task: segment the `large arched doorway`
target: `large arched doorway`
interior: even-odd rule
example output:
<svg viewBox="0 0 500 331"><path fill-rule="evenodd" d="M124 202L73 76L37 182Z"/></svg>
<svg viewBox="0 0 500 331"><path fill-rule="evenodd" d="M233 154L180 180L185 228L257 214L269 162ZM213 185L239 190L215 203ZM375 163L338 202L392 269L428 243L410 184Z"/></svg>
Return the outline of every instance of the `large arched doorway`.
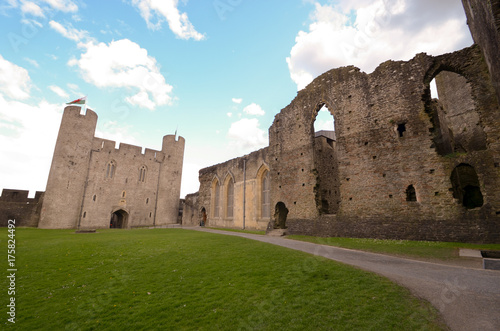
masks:
<svg viewBox="0 0 500 331"><path fill-rule="evenodd" d="M277 229L286 229L286 221L289 210L287 209L285 204L282 202L278 202L275 207L274 220L274 228Z"/></svg>
<svg viewBox="0 0 500 331"><path fill-rule="evenodd" d="M200 221L200 226L205 226L207 222L207 213L205 208L204 207L201 209L200 216L201 220Z"/></svg>
<svg viewBox="0 0 500 331"><path fill-rule="evenodd" d="M116 211L111 214L110 224L110 228L126 228L127 226L128 217L128 213L122 209Z"/></svg>
<svg viewBox="0 0 500 331"><path fill-rule="evenodd" d="M466 209L473 209L483 206L484 202L482 193L481 193L479 180L475 170L471 165L462 163L455 167L451 174L450 179L453 189L453 197L459 201Z"/></svg>
<svg viewBox="0 0 500 331"><path fill-rule="evenodd" d="M333 113L324 103L319 103L316 107L313 120L311 134L312 134L314 150L314 169L316 177L316 184L314 188L316 204L319 212L322 214L336 214L338 210L340 198L339 189L338 171L337 150L335 124Z"/></svg>
<svg viewBox="0 0 500 331"><path fill-rule="evenodd" d="M432 80L425 91L424 96L426 111L430 116L433 127L430 130L433 135L433 146L440 155L446 155L454 153L466 153L486 149L486 137L476 105L472 94L473 90L473 86L467 81L466 77L451 71L442 70L435 73Z"/></svg>

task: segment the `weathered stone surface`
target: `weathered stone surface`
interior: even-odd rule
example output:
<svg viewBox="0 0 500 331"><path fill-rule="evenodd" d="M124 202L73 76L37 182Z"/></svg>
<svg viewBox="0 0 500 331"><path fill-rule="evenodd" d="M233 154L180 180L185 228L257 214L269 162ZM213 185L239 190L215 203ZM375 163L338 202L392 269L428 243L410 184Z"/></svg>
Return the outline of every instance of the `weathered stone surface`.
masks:
<svg viewBox="0 0 500 331"><path fill-rule="evenodd" d="M202 210L198 211L198 202L199 192L192 194L186 195L183 209L182 222L182 226L196 226L201 225L201 221L203 221L203 217Z"/></svg>
<svg viewBox="0 0 500 331"><path fill-rule="evenodd" d="M109 228L111 222L118 227L124 228L150 226L160 226L178 222L180 189L185 138L168 135L163 138L162 151L147 149L142 153L142 147L120 143L119 149L115 149L116 142L94 137L98 114L87 108L86 114L80 114L80 107L70 106L65 108L57 140L38 227L45 228Z"/></svg>
<svg viewBox="0 0 500 331"><path fill-rule="evenodd" d="M205 209L207 220L206 225L216 227L241 228L259 229L265 230L270 220L271 212L269 208L263 210L263 181L269 172L268 159L268 149L265 148L239 158L233 159L221 164L202 169L199 174L200 186L198 201L198 224L201 220ZM233 197L232 204L228 204L228 188L231 184L233 188ZM216 204L216 192L218 192L219 199Z"/></svg>
<svg viewBox="0 0 500 331"><path fill-rule="evenodd" d="M28 198L29 191L21 190L3 189L0 198L0 227L4 227L8 226L8 220L15 220L15 226L37 227L43 200L44 192L36 192L35 197L33 198Z"/></svg>
<svg viewBox="0 0 500 331"><path fill-rule="evenodd" d="M496 91L495 69L500 61L494 61L500 53L491 51L498 48L498 30L491 31L492 19L480 21L475 11L486 10L484 5L473 7L468 15L481 46L475 45L453 53L436 56L419 54L409 61L386 61L369 75L352 66L334 69L322 74L297 94L296 98L278 114L269 130L269 147L265 149L270 175L270 210L279 207L287 211L286 226L291 233L325 236L477 242L500 242L500 109ZM217 184L229 173L241 173L241 157L200 171L200 206L209 206L208 223L230 227L237 226L233 221L213 212ZM314 122L319 111L325 105L335 119L335 140L315 135ZM430 83L435 77L439 99L431 98ZM498 17L498 1L488 1L493 9L492 17ZM218 208L225 203L226 195L218 195ZM234 209L241 208L241 201L234 201ZM267 222L271 228L277 222Z"/></svg>
<svg viewBox="0 0 500 331"><path fill-rule="evenodd" d="M500 101L500 0L462 0L467 18L467 22L473 38L476 44L480 46L482 50L491 75L491 80L496 90L497 97Z"/></svg>

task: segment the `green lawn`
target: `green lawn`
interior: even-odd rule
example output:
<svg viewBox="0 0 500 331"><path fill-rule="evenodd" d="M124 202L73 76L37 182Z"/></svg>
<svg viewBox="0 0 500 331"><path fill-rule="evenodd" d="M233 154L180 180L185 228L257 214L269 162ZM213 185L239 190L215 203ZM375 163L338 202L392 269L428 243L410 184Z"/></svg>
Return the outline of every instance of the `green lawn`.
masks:
<svg viewBox="0 0 500 331"><path fill-rule="evenodd" d="M345 248L361 250L392 255L418 258L447 260L452 259L459 258L458 253L459 248L465 248L483 250L500 250L500 244L474 244L450 242L415 241L405 240L391 240L371 239L349 238L328 237L328 238L297 235L291 235L286 238Z"/></svg>
<svg viewBox="0 0 500 331"><path fill-rule="evenodd" d="M434 309L410 295L408 291L378 276L322 258L284 248L241 238L179 229L102 230L93 234L77 234L68 230L48 230L17 228L16 233L16 330L263 330L440 330L442 325ZM7 291L2 289L2 325L7 329L15 329L6 320ZM1 246L7 256L7 228L0 230ZM2 277L3 289L8 287L6 277Z"/></svg>

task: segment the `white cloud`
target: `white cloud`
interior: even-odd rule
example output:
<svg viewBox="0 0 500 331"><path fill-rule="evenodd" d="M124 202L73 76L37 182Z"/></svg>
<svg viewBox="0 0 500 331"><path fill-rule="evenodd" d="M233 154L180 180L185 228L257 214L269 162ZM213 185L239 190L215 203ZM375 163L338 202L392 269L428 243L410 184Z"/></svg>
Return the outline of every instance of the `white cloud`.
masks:
<svg viewBox="0 0 500 331"><path fill-rule="evenodd" d="M68 88L69 88L74 91L78 91L79 90L79 86L77 84L71 83L67 83Z"/></svg>
<svg viewBox="0 0 500 331"><path fill-rule="evenodd" d="M49 23L50 27L63 36L78 43L78 42L89 41L94 39L90 38L88 32L84 30L79 30L70 26L66 28L61 24L55 21L51 20Z"/></svg>
<svg viewBox="0 0 500 331"><path fill-rule="evenodd" d="M73 13L78 11L78 7L73 1L69 0L42 0L42 2L44 2L51 6L54 9L64 12L71 12Z"/></svg>
<svg viewBox="0 0 500 331"><path fill-rule="evenodd" d="M0 93L0 159L4 160L0 164L0 188L23 189L34 191L45 189L58 130L60 124L63 106L49 103L44 101L34 106L18 101L8 101Z"/></svg>
<svg viewBox="0 0 500 331"><path fill-rule="evenodd" d="M188 39L201 40L206 37L202 34L197 32L191 22L190 22L186 13L180 13L178 9L178 0L132 0L132 4L136 6L147 23L148 28L155 30L161 27L162 22L167 21L170 29L176 36L182 39ZM156 19L156 24L151 22Z"/></svg>
<svg viewBox="0 0 500 331"><path fill-rule="evenodd" d="M30 14L34 16L41 17L45 17L42 8L33 2L29 1L22 1L21 10L23 14Z"/></svg>
<svg viewBox="0 0 500 331"><path fill-rule="evenodd" d="M131 125L119 125L117 121L109 121L101 123L98 122L98 127L97 125L95 136L114 141L116 142L115 148L119 148L119 143L124 143L139 146L141 145L139 143L131 132Z"/></svg>
<svg viewBox="0 0 500 331"><path fill-rule="evenodd" d="M263 109L262 109L260 105L253 103L249 104L251 105L246 106L243 110L243 112L248 114L251 115L261 116L265 115L265 113Z"/></svg>
<svg viewBox="0 0 500 331"><path fill-rule="evenodd" d="M148 93L144 91L141 91L131 97L126 97L125 100L131 104L134 105L150 109L150 110L154 110L155 106L155 103L151 100L149 98Z"/></svg>
<svg viewBox="0 0 500 331"><path fill-rule="evenodd" d="M241 154L251 152L264 147L268 145L268 139L266 131L259 128L260 123L259 123L258 119L250 119L244 118L236 122L232 123L227 135L229 139L229 147L234 150L239 152Z"/></svg>
<svg viewBox="0 0 500 331"><path fill-rule="evenodd" d="M181 198L184 198L188 194L198 192L199 188L199 170L203 167L199 165L194 163L185 162L183 165L182 173L181 194Z"/></svg>
<svg viewBox="0 0 500 331"><path fill-rule="evenodd" d="M37 61L27 57L25 57L24 60L28 62L32 65L37 68L39 67L39 65Z"/></svg>
<svg viewBox="0 0 500 331"><path fill-rule="evenodd" d="M73 59L68 62L69 65L78 67L84 80L98 87L121 87L134 89L138 92L125 98L131 104L150 109L153 109L158 106L171 104L172 100L171 94L172 86L167 84L157 65L156 59L148 55L147 50L142 48L137 44L127 39L123 39L106 44L90 42L81 46L86 49L79 59Z"/></svg>
<svg viewBox="0 0 500 331"><path fill-rule="evenodd" d="M78 11L78 7L73 0L32 0L34 1L22 0L18 1L16 0L8 0L8 5L4 8L20 8L22 15L30 15L42 18L46 17L46 14L50 11L60 11L66 13L75 13ZM30 21L25 20L21 21L25 24ZM5 7L4 6L0 6L0 9ZM48 16L51 16L50 12Z"/></svg>
<svg viewBox="0 0 500 331"><path fill-rule="evenodd" d="M53 85L47 87L53 92L59 96L63 98L68 99L69 97L68 93L65 92L61 87Z"/></svg>
<svg viewBox="0 0 500 331"><path fill-rule="evenodd" d="M290 52L290 56L286 59L292 79L301 90L316 77L327 70L352 64L367 72L371 72L381 63L387 60L410 60L416 53L425 52L436 55L456 50L472 44L461 2L452 0L435 1L431 0L379 0L375 1L359 0L341 0L336 6L315 4L315 9L311 15L312 22L307 31L300 31Z"/></svg>
<svg viewBox="0 0 500 331"><path fill-rule="evenodd" d="M27 70L12 63L6 60L0 55L0 91L10 98L19 100L28 98L31 87L31 80Z"/></svg>
<svg viewBox="0 0 500 331"><path fill-rule="evenodd" d="M236 103L237 104L241 104L242 102L242 98L232 98L232 102Z"/></svg>
<svg viewBox="0 0 500 331"><path fill-rule="evenodd" d="M230 112L228 112L227 115L228 117L232 117L233 114Z"/></svg>

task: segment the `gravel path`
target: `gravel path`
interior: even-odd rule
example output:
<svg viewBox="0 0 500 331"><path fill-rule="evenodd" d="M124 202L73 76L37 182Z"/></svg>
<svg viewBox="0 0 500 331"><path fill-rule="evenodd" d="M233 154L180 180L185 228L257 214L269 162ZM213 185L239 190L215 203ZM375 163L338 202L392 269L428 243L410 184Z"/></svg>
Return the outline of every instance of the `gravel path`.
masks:
<svg viewBox="0 0 500 331"><path fill-rule="evenodd" d="M197 227L187 229L237 236L281 246L310 253L357 267L361 269L377 273L409 289L413 294L430 302L439 310L448 326L453 330L476 330L480 331L493 330L500 331L500 271L478 269L432 263L384 255L304 242L285 238L215 230Z"/></svg>

